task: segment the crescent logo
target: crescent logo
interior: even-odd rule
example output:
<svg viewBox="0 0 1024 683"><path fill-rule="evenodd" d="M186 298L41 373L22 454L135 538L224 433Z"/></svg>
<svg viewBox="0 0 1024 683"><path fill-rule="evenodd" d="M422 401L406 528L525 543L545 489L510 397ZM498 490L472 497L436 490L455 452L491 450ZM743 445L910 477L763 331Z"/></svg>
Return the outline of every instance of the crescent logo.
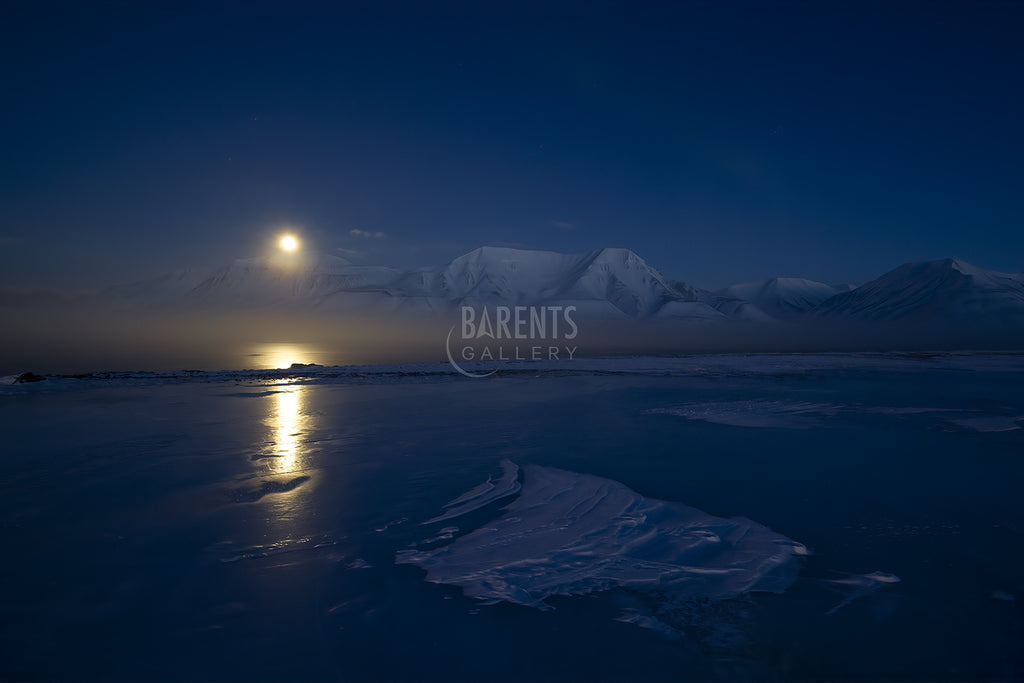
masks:
<svg viewBox="0 0 1024 683"><path fill-rule="evenodd" d="M450 346L450 339L455 329L454 325L449 332L446 341L446 348L448 359L453 368L464 376L472 378L484 378L494 374L497 370L493 370L487 373L479 374L469 372L460 367L453 357Z"/></svg>

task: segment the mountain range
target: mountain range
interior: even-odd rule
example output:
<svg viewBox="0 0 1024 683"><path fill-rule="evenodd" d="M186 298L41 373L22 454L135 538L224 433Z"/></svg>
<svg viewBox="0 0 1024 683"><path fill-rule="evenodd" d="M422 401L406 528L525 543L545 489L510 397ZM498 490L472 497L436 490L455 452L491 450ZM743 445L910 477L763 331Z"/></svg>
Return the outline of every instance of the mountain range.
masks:
<svg viewBox="0 0 1024 683"><path fill-rule="evenodd" d="M829 284L785 276L711 291L667 278L629 249L607 248L571 254L484 246L439 267L410 270L354 264L337 256L320 254L281 255L238 260L209 275L186 270L149 281L111 288L100 297L133 307L174 306L213 309L283 308L326 312L337 311L432 314L444 313L462 306L576 306L579 316L608 320L660 320L776 322L800 320L901 321L934 321L1024 324L1024 273L999 273L953 259L904 264L859 287Z"/></svg>

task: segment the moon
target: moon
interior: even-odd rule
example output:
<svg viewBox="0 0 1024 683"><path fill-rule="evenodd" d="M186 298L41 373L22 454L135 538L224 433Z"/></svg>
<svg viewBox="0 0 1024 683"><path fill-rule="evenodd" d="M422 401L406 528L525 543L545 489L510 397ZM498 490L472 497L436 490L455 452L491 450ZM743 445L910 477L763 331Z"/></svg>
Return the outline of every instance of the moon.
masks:
<svg viewBox="0 0 1024 683"><path fill-rule="evenodd" d="M293 252L298 248L299 244L297 238L292 235L284 235L280 238L279 245L281 249L287 252Z"/></svg>

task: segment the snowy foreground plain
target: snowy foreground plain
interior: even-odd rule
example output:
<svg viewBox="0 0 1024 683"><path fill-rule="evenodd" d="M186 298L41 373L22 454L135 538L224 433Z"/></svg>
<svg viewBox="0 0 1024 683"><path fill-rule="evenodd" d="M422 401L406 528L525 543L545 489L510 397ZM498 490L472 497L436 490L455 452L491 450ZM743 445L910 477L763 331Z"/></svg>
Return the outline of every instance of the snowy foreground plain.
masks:
<svg viewBox="0 0 1024 683"><path fill-rule="evenodd" d="M1000 680L1024 678L1024 495L1024 354L900 354L715 355L506 365L486 380L466 379L443 364L218 372L104 373L21 384L0 378L0 503L4 534L0 675L4 680L573 680Z"/></svg>

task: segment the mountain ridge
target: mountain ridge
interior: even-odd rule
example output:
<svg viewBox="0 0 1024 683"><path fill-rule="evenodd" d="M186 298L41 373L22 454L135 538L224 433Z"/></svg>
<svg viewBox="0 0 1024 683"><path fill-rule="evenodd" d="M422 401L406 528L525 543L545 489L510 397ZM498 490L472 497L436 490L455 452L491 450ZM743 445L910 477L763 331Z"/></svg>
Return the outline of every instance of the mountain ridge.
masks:
<svg viewBox="0 0 1024 683"><path fill-rule="evenodd" d="M905 263L859 287L837 286L802 278L782 277L743 283L712 291L666 277L633 251L623 248L601 248L573 253L484 246L457 257L442 266L405 270L383 266L358 265L332 254L279 255L239 259L207 275L188 269L140 283L109 288L98 299L110 298L126 306L299 309L325 313L352 312L442 314L462 306L576 306L581 316L612 320L680 320L755 323L886 322L909 320L979 321L996 324L1024 320L1024 273L1004 273L981 268L959 258Z"/></svg>
<svg viewBox="0 0 1024 683"><path fill-rule="evenodd" d="M992 323L1014 319L1024 320L1024 274L1004 273L981 268L960 259L949 258L932 261L906 263L855 289L829 298L811 311L814 316L825 318L845 317L850 319L874 321L891 321L941 317L951 321L979 320Z"/></svg>

